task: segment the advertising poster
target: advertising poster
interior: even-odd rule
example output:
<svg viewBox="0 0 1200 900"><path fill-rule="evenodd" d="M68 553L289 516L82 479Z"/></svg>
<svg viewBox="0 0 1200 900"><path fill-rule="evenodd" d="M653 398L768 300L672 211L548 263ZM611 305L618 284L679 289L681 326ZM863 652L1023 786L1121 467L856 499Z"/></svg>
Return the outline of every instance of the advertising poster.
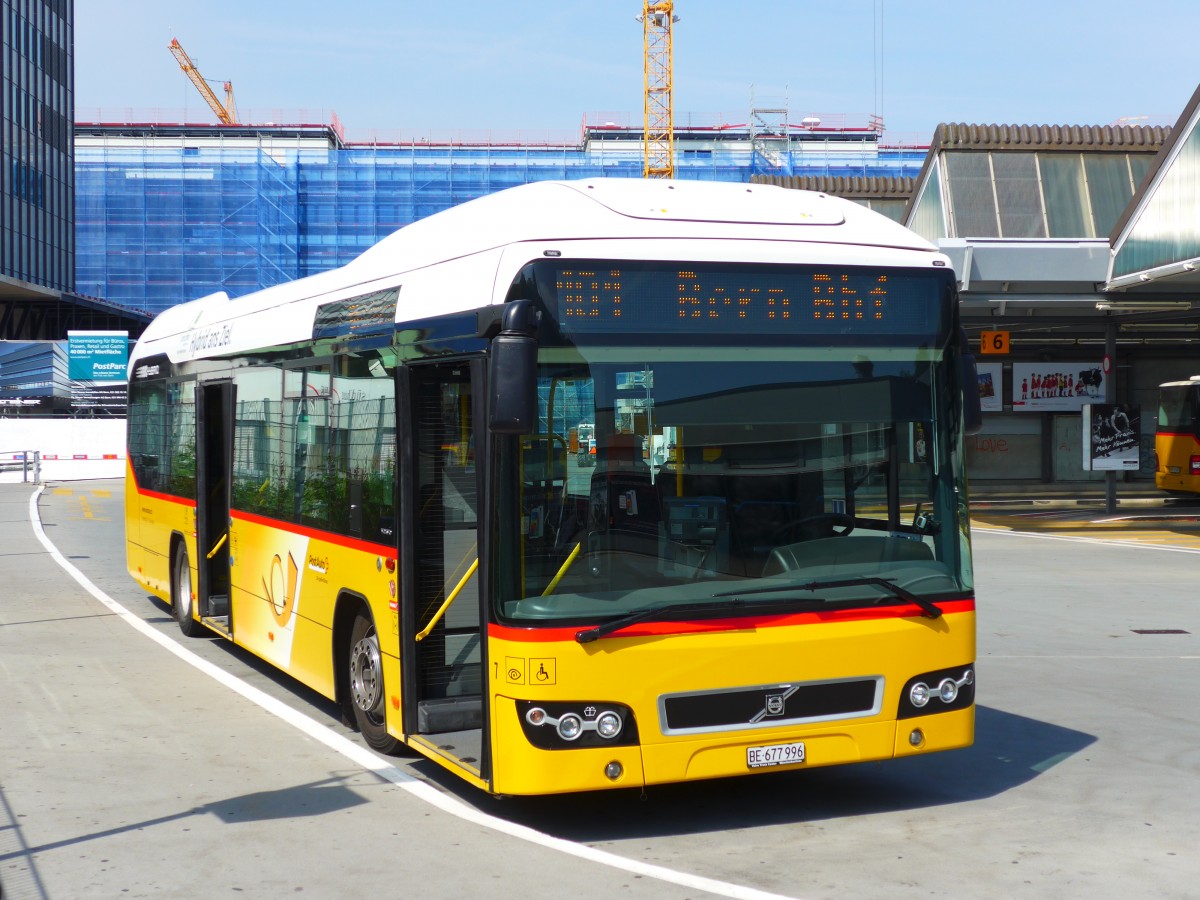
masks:
<svg viewBox="0 0 1200 900"><path fill-rule="evenodd" d="M67 344L68 370L71 388L71 404L73 409L102 409L117 414L124 414L126 409L126 372L128 361L128 333L124 331L69 331Z"/></svg>
<svg viewBox="0 0 1200 900"><path fill-rule="evenodd" d="M1083 466L1085 470L1106 471L1138 470L1140 463L1140 408L1135 406L1112 404L1086 404L1083 408Z"/></svg>
<svg viewBox="0 0 1200 900"><path fill-rule="evenodd" d="M1101 401L1105 398L1105 376L1100 362L1075 361L1069 362L1012 363L1012 411L1052 411L1081 412L1085 404Z"/></svg>
<svg viewBox="0 0 1200 900"><path fill-rule="evenodd" d="M1003 412L1003 396L1002 381L1003 365L999 363L976 363L982 412Z"/></svg>

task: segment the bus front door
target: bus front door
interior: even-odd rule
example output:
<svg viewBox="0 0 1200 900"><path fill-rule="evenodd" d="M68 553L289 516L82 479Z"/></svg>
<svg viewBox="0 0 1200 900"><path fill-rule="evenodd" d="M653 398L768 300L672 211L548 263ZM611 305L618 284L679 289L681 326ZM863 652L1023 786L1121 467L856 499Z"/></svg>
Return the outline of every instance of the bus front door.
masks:
<svg viewBox="0 0 1200 900"><path fill-rule="evenodd" d="M197 604L200 617L208 626L228 635L232 633L230 614L230 564L229 541L230 519L230 480L234 407L234 386L230 381L201 385L198 396L196 521L198 584Z"/></svg>
<svg viewBox="0 0 1200 900"><path fill-rule="evenodd" d="M405 731L411 739L482 778L488 777L488 749L484 739L487 710L485 699L485 642L481 641L483 616L480 572L480 502L485 474L482 453L476 466L479 404L476 399L483 370L481 361L410 366L408 398L410 481L404 557L414 560L405 593L404 642Z"/></svg>

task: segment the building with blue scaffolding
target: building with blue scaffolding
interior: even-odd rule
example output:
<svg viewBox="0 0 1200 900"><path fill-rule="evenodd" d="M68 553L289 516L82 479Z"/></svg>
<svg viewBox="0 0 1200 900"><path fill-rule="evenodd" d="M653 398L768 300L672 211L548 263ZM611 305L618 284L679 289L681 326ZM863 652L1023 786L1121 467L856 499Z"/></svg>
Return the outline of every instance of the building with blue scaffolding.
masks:
<svg viewBox="0 0 1200 900"><path fill-rule="evenodd" d="M235 296L343 265L395 230L433 213L498 190L539 180L642 176L642 130L612 123L584 125L576 142L555 144L484 142L347 143L336 119L333 124L287 126L76 123L75 142L77 291L151 314L217 290ZM746 182L760 175L913 179L921 171L926 147L885 145L880 130L869 123L824 125L813 117L796 126L753 118L748 124L681 127L677 133L676 179ZM899 219L904 204L895 204L890 214Z"/></svg>

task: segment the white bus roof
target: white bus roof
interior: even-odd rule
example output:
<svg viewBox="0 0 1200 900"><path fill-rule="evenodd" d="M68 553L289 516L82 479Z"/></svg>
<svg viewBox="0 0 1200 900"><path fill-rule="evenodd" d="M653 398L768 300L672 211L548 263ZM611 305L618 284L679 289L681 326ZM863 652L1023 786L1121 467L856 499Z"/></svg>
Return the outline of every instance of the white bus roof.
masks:
<svg viewBox="0 0 1200 900"><path fill-rule="evenodd" d="M165 310L146 328L132 359L165 352L174 362L311 339L316 308L325 303L401 285L396 321L423 319L503 302L509 285L522 266L548 251L566 258L665 259L700 261L824 263L911 266L950 265L932 245L904 227L857 204L827 195L772 186L654 179L593 179L530 183L469 201L401 228L341 268L264 289L233 300L222 292Z"/></svg>

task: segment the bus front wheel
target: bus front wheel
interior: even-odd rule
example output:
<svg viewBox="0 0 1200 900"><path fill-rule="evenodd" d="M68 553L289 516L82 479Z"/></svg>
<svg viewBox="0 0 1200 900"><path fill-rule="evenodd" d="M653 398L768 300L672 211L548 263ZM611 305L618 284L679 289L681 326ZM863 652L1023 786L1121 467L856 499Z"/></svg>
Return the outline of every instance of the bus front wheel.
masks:
<svg viewBox="0 0 1200 900"><path fill-rule="evenodd" d="M175 556L172 580L172 601L175 617L182 633L188 637L196 637L204 627L193 617L193 599L190 568L187 551L181 544Z"/></svg>
<svg viewBox="0 0 1200 900"><path fill-rule="evenodd" d="M393 754L399 747L399 742L388 734L386 728L386 696L378 634L369 615L360 610L356 615L350 634L348 661L348 684L350 699L356 726L369 746L378 751Z"/></svg>

